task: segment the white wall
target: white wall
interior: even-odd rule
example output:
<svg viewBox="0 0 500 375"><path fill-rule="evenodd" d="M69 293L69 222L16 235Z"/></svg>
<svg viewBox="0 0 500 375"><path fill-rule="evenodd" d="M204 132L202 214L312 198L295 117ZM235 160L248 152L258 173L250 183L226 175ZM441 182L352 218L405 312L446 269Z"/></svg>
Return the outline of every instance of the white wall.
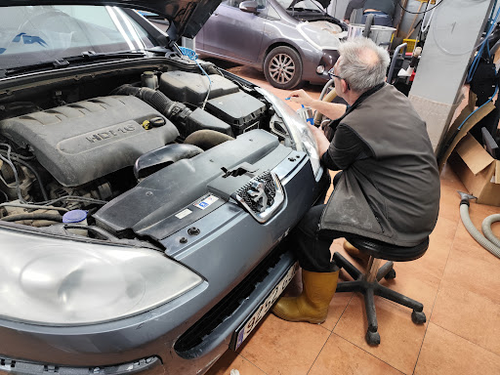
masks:
<svg viewBox="0 0 500 375"><path fill-rule="evenodd" d="M401 21L398 35L401 39L405 38L412 29L418 24L419 20L424 19L424 14L414 14L405 12ZM343 19L347 6L350 0L331 0L331 4L327 9L328 13L339 19ZM426 8L430 10L436 5L423 3L417 0L408 0L405 7L408 11L416 13L419 12L424 12ZM420 27L420 23L411 34L408 38L412 39L416 39ZM356 16L355 22L360 22L361 11ZM401 5L404 5L405 0L399 0ZM444 0L445 2L449 1L453 2L455 0ZM500 6L499 2L498 6Z"/></svg>

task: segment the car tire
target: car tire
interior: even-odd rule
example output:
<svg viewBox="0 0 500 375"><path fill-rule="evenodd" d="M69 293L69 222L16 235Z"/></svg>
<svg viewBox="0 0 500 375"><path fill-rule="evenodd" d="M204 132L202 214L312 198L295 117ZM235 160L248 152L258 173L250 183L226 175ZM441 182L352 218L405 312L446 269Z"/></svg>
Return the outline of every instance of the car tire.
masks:
<svg viewBox="0 0 500 375"><path fill-rule="evenodd" d="M266 80L275 88L288 90L297 88L303 84L302 80L303 66L301 58L297 51L290 47L286 46L280 46L270 51L265 59L263 68Z"/></svg>

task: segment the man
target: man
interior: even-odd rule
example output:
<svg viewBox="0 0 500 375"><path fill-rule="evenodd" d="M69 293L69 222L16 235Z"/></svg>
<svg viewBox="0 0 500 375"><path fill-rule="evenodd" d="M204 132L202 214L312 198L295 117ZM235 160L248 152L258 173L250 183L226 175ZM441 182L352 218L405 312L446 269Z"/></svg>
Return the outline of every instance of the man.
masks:
<svg viewBox="0 0 500 375"><path fill-rule="evenodd" d="M274 313L285 320L321 323L326 319L328 307L337 285L338 269L331 259L330 246L333 239L348 235L369 238L395 245L411 247L423 242L434 228L438 213L440 189L437 164L424 122L413 108L407 97L385 82L385 76L389 62L388 52L367 38L356 38L341 44L339 51L340 56L334 67L333 78L337 94L347 102L348 106L313 99L301 89L291 94L291 100L312 107L335 121L324 132L314 126L310 126L316 139L323 165L332 170L341 170L339 177L334 179L334 189L327 204L312 207L291 234L290 242L294 247L303 273L303 293L298 297L282 297L273 308Z"/></svg>
<svg viewBox="0 0 500 375"><path fill-rule="evenodd" d="M344 21L349 25L351 15L354 9L363 8L363 12L362 23L364 24L368 15L373 14L373 25L387 26L391 27L396 25L399 23L401 16L401 9L398 4L399 0L351 0L348 5L344 17Z"/></svg>

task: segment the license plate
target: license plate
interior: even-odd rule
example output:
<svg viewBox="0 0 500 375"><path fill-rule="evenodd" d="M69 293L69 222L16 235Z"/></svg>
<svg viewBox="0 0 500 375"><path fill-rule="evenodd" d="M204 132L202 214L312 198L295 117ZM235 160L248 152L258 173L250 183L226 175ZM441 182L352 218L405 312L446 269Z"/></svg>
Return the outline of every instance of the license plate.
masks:
<svg viewBox="0 0 500 375"><path fill-rule="evenodd" d="M263 302L241 328L237 329L234 334L231 347L234 351L240 346L270 309L295 275L298 269L298 263L295 263L288 271L286 274L274 288Z"/></svg>

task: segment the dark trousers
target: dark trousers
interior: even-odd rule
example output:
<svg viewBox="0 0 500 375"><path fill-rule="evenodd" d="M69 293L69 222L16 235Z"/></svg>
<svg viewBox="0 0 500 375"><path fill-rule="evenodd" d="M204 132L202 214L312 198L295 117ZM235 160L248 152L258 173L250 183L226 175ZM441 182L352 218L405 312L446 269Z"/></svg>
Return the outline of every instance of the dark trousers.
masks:
<svg viewBox="0 0 500 375"><path fill-rule="evenodd" d="M296 227L294 228L289 237L289 243L298 258L300 266L305 270L313 272L333 272L339 270L334 261L331 261L331 254L329 249L332 242L335 238L343 237L342 233L338 232L319 230L319 224L322 213L326 205L322 204L313 207L308 211Z"/></svg>

